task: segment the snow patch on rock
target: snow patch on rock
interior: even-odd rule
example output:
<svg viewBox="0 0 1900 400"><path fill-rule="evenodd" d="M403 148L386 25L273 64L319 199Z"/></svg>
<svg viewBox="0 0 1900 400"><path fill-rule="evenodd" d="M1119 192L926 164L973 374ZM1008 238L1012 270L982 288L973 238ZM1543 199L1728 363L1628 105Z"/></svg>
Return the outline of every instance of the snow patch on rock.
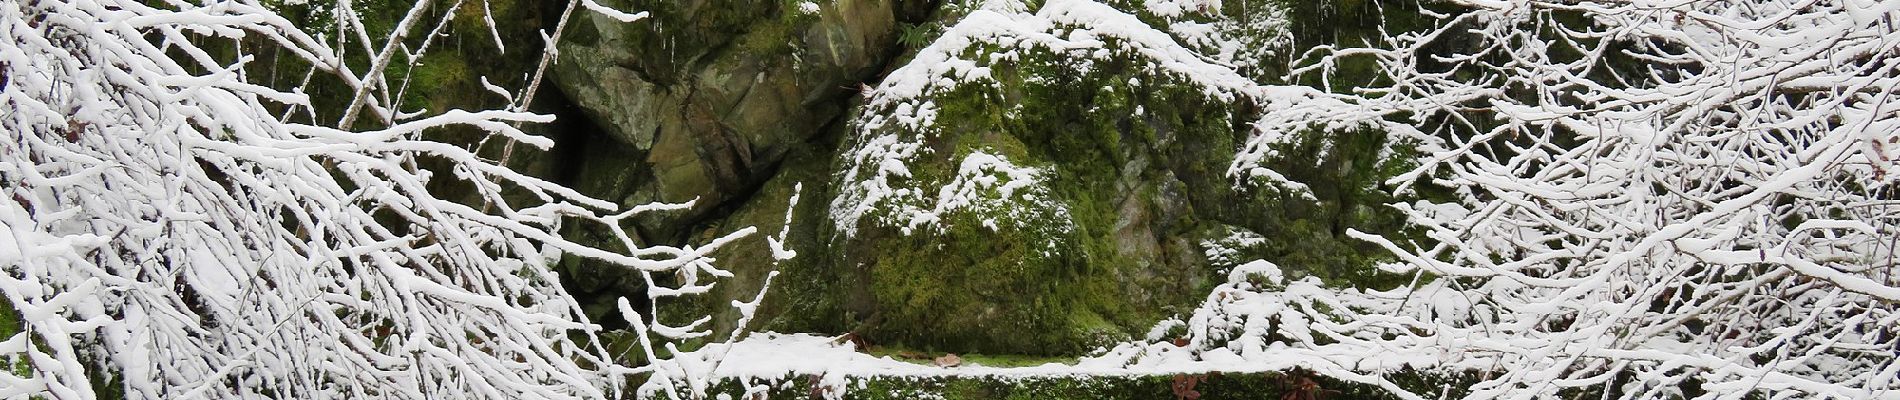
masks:
<svg viewBox="0 0 1900 400"><path fill-rule="evenodd" d="M1042 169L1016 165L1003 156L981 150L973 151L963 157L955 174L940 182L914 179L903 160L924 150L921 143L900 141L895 134L877 137L854 154L852 166L845 171L846 181L856 183L842 191L831 207L831 217L847 236L855 234L862 220L869 218L899 229L906 235L932 230L941 231L948 228L947 221L952 215L973 215L986 227L994 231L1005 227L1043 231L1054 229L1048 233L1066 232L1073 228L1066 206L1051 196L1043 183L1046 172ZM858 176L870 177L860 181L852 179Z"/></svg>

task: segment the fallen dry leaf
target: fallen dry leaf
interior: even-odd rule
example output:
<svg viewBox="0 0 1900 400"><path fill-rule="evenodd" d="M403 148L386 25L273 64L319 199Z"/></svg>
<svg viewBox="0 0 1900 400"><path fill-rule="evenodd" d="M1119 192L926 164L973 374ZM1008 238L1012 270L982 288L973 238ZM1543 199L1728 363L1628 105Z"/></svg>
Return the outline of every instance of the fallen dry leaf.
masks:
<svg viewBox="0 0 1900 400"><path fill-rule="evenodd" d="M940 367L955 367L961 364L961 358L954 354L947 354L933 360L933 365Z"/></svg>

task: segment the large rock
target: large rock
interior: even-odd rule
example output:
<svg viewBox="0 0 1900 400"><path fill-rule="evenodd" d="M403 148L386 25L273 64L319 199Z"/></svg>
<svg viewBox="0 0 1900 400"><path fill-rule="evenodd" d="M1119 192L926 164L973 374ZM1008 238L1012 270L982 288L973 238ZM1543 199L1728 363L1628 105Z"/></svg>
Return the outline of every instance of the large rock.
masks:
<svg viewBox="0 0 1900 400"><path fill-rule="evenodd" d="M1199 233L1213 231L1197 215L1191 192L1231 192L1225 183L1190 188L1180 172L1223 171L1237 134L1235 88L1211 87L1188 76L1169 74L1163 64L1190 60L1156 59L1153 51L1184 50L1174 43L1135 43L1112 37L1119 30L1150 30L1139 22L1090 20L1075 29L1107 31L1116 45L1076 50L1078 42L1035 29L1059 29L1069 16L1061 12L1035 13L995 4L958 24L880 85L853 125L854 131L839 159L841 172L831 211L842 264L866 270L874 298L866 334L874 340L943 350L1042 354L1073 353L1123 339L1203 293L1212 271L1198 247ZM1195 145L1227 150L1202 159L1176 160L1172 157ZM1076 12L1111 11L1096 3Z"/></svg>
<svg viewBox="0 0 1900 400"><path fill-rule="evenodd" d="M856 95L858 84L880 70L894 51L895 9L890 0L854 0L792 3L784 0L668 1L602 1L611 8L649 11L651 18L627 24L596 13L580 13L560 47L561 53L554 80L609 136L628 149L617 159L589 160L619 164L579 177L580 190L630 203L698 201L688 212L658 214L640 221L640 230L654 242L675 242L691 231L685 227L752 190L768 176L791 147L809 139L845 110L841 99Z"/></svg>
<svg viewBox="0 0 1900 400"><path fill-rule="evenodd" d="M720 228L772 214L739 210L759 201L754 196L789 194L789 188L760 189L790 153L807 152L819 135L845 112L848 100L858 97L860 84L880 72L899 49L894 46L898 10L891 0L794 1L727 0L651 1L601 1L608 7L649 12L647 19L627 24L593 12L579 11L562 42L553 77L558 87L595 125L569 162L579 164L565 181L586 193L630 206L652 202L696 202L689 210L641 215L628 230L640 245L676 245L689 242L707 227ZM613 299L622 296L639 299L645 282L618 269L571 257L562 268L573 283L570 288L596 318L612 321ZM746 252L735 261L742 276L705 301L688 302L673 308L694 312L715 312L730 299L751 298L740 289L757 286L771 259ZM567 232L570 238L610 248L618 245L600 232L578 230ZM734 248L764 248L755 238ZM811 164L821 173L828 161Z"/></svg>
<svg viewBox="0 0 1900 400"><path fill-rule="evenodd" d="M1266 95L1260 70L1238 60L1273 56L1288 42L1285 24L1243 19L1281 16L1271 4L1231 2L1228 10L1209 10L1206 2L1153 0L1137 4L1053 1L1033 5L995 0L963 9L973 10L876 87L841 148L830 216L836 230L831 242L842 266L868 278L871 298L860 333L873 341L940 350L1071 355L1110 341L1123 340L1197 302L1224 268L1248 259L1265 258L1286 266L1293 276L1314 275L1346 285L1365 283L1379 250L1345 236L1347 227L1385 233L1399 226L1376 187L1396 166L1381 159L1392 150L1380 132L1336 129L1295 133L1271 144L1274 156L1252 161L1281 173L1268 182L1233 173L1238 153L1259 143L1252 121Z"/></svg>

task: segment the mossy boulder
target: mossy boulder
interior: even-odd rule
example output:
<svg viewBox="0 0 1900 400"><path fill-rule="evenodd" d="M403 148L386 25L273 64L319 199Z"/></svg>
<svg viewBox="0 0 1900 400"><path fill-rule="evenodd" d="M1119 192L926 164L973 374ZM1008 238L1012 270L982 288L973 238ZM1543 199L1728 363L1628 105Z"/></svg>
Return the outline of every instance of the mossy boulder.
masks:
<svg viewBox="0 0 1900 400"><path fill-rule="evenodd" d="M1387 160L1396 149L1381 132L1313 129L1278 144L1264 166L1283 172L1284 182L1261 182L1231 174L1237 152L1251 138L1261 79L1204 54L1188 59L1180 53L1214 51L1173 30L1182 21L1217 24L1241 10L1166 11L1166 7L1064 2L1065 9L1032 11L1036 4L984 3L977 26L953 26L880 85L854 120L841 152L830 217L837 230L832 242L842 265L870 278L871 308L857 311L866 327L859 332L872 341L937 350L1035 354L1073 354L1144 331L1157 319L1185 312L1206 291L1223 266L1209 254L1273 259L1297 275L1315 275L1343 285L1379 286L1391 278L1371 272L1380 250L1346 236L1346 229L1394 232L1404 223L1382 205L1390 199L1379 185L1400 166ZM1258 43L1287 43L1263 28L1242 39ZM1099 19L1128 9L1139 22ZM1166 32L1174 41L1155 41L1151 32Z"/></svg>
<svg viewBox="0 0 1900 400"><path fill-rule="evenodd" d="M976 44L955 54L967 60L1008 60L978 64L974 83L928 83L920 96L877 98L854 122L855 132L841 158L840 195L833 200L831 216L842 261L871 277L875 308L867 311L870 339L932 349L1037 354L1075 354L1112 341L1124 340L1203 294L1214 273L1198 245L1208 220L1197 211L1192 192L1234 194L1225 182L1191 188L1181 171L1224 171L1240 131L1241 107L1191 80L1165 73L1137 50L1073 54L1042 47ZM1185 146L1221 149L1195 159L1177 159ZM882 88L902 89L906 82L886 82ZM934 79L938 76L898 76L902 79ZM1112 40L1103 49L1122 49Z"/></svg>

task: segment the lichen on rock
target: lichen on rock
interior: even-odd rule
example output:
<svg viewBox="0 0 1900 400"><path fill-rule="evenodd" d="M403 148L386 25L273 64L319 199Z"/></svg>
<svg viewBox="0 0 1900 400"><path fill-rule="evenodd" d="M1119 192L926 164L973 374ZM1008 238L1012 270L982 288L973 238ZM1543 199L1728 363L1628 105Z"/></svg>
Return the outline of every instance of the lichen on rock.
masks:
<svg viewBox="0 0 1900 400"><path fill-rule="evenodd" d="M1188 198L1190 191L1231 191L1228 185L1188 189L1183 174L1208 175L1233 157L1235 137L1244 135L1245 100L1262 91L1257 83L1142 20L1155 17L1091 1L1053 0L1036 5L999 0L949 8L968 10L946 32L873 88L844 141L830 214L844 262L872 277L874 338L916 346L1033 354L1076 353L1109 341L1127 338L1166 313L1170 304L1184 304L1214 276L1192 236L1203 223ZM1175 160L1185 147L1211 146L1210 159Z"/></svg>

